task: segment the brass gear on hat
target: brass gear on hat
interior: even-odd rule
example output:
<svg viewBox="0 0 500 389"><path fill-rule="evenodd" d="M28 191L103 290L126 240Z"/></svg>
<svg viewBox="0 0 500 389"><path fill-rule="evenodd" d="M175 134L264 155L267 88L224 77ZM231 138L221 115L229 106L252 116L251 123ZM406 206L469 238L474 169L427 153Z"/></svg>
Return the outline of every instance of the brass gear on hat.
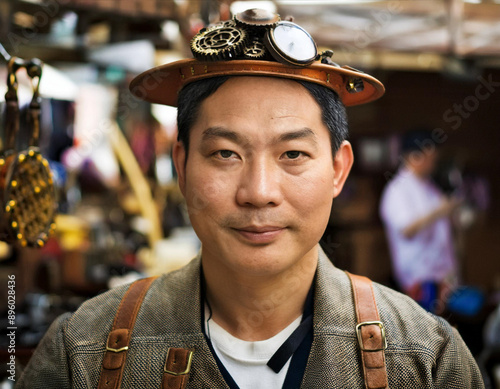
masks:
<svg viewBox="0 0 500 389"><path fill-rule="evenodd" d="M218 25L222 24L223 26L228 27L236 27L236 24L234 20L224 20L226 21L222 21L216 24Z"/></svg>
<svg viewBox="0 0 500 389"><path fill-rule="evenodd" d="M250 9L239 13L234 16L234 20L237 25L251 30L253 29L272 28L281 20L279 15L265 10L259 9Z"/></svg>
<svg viewBox="0 0 500 389"><path fill-rule="evenodd" d="M233 59L241 55L249 39L248 33L245 30L234 27L230 23L224 22L200 31L192 40L191 45L191 50L193 54L197 59L215 61Z"/></svg>
<svg viewBox="0 0 500 389"><path fill-rule="evenodd" d="M254 59L262 59L266 56L267 52L267 50L265 46L262 41L257 40L253 40L251 43L246 46L243 53L245 57L245 58Z"/></svg>

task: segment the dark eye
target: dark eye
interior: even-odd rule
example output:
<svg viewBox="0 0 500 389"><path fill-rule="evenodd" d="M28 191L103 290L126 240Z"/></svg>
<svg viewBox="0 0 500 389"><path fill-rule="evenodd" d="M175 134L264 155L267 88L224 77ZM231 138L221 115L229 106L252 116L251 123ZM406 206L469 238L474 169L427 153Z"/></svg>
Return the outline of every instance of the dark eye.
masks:
<svg viewBox="0 0 500 389"><path fill-rule="evenodd" d="M292 159L296 159L300 157L301 153L300 151L287 151L285 154L287 158Z"/></svg>
<svg viewBox="0 0 500 389"><path fill-rule="evenodd" d="M223 150L219 151L220 156L223 158L231 158L233 156L233 152L229 150Z"/></svg>

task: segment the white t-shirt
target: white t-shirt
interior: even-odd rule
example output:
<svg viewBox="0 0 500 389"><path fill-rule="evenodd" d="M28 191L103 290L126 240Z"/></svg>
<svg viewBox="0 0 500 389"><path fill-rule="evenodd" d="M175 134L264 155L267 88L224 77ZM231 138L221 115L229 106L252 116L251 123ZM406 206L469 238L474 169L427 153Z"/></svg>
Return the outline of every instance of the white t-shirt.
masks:
<svg viewBox="0 0 500 389"><path fill-rule="evenodd" d="M380 214L386 228L396 278L403 288L410 288L416 283L427 281L441 281L451 273L456 273L457 269L452 238L451 227L449 218L442 217L410 238L405 237L402 231L414 222L438 208L443 200L443 195L436 186L428 180L420 178L405 168L401 168L384 190L381 201Z"/></svg>
<svg viewBox="0 0 500 389"><path fill-rule="evenodd" d="M212 320L205 322L205 330L207 335L210 339L217 356L236 383L240 389L271 389L282 388L290 363L291 357L277 375L271 368L266 365L268 361L301 323L302 316L300 316L287 327L279 333L271 338L261 341L244 341L233 336ZM205 318L210 316L206 309Z"/></svg>

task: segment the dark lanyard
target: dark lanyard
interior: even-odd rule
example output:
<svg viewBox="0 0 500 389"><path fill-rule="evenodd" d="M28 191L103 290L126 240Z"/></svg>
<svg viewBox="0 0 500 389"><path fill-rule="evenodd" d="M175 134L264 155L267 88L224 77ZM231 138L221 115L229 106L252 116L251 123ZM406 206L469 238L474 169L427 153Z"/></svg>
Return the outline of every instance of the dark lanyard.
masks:
<svg viewBox="0 0 500 389"><path fill-rule="evenodd" d="M284 381L283 388L290 389L299 389L304 374L313 339L313 321L314 299L314 280L308 293L301 323L270 359L267 364L275 373L279 373L288 360L292 358ZM226 382L231 389L239 389L239 387L218 357L214 349L210 339L207 335L205 329L205 321L204 306L201 311L202 330L208 345L223 377ZM205 301L205 283L202 275L202 301Z"/></svg>

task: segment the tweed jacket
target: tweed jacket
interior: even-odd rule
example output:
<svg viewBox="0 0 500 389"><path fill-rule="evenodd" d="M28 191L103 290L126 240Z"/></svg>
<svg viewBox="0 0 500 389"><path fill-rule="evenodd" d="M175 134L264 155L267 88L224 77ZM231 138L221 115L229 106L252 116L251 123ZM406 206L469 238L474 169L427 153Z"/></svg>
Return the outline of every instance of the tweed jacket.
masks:
<svg viewBox="0 0 500 389"><path fill-rule="evenodd" d="M160 277L151 286L140 310L133 332L122 380L122 388L161 388L162 371L169 346L195 349L187 388L228 388L205 340L201 327L200 274L200 258L198 257L180 270ZM385 324L388 343L386 358L389 384L391 388L439 388L476 389L484 387L477 365L458 333L442 319L426 312L409 298L383 286L374 283L374 291L381 319ZM127 286L116 288L87 301L73 314L65 314L57 319L44 337L17 384L18 389L84 389L97 387L106 341L119 303ZM356 320L350 281L344 272L334 267L320 248L316 281L313 323L314 337L301 388L364 388L360 353L355 333Z"/></svg>

